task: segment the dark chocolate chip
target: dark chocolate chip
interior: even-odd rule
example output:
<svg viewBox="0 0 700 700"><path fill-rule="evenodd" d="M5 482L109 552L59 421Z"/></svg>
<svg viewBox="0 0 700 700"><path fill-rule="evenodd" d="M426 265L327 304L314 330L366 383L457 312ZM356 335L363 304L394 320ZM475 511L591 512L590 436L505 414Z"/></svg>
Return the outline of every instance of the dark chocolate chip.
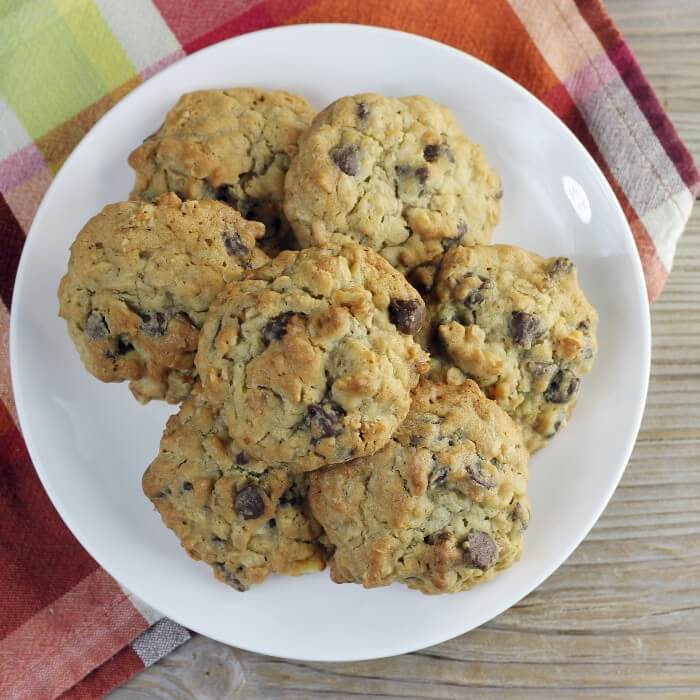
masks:
<svg viewBox="0 0 700 700"><path fill-rule="evenodd" d="M425 146L423 151L424 159L429 162L433 162L442 155L446 157L452 164L456 161L453 154L448 146L444 144L430 144Z"/></svg>
<svg viewBox="0 0 700 700"><path fill-rule="evenodd" d="M112 359L125 355L135 349L128 336L118 336L115 350L107 350L105 353L106 356Z"/></svg>
<svg viewBox="0 0 700 700"><path fill-rule="evenodd" d="M249 463L250 459L248 455L243 451L241 451L236 455L235 460L237 465L245 465Z"/></svg>
<svg viewBox="0 0 700 700"><path fill-rule="evenodd" d="M261 335L262 341L265 346L267 346L274 340L280 340L286 333L287 324L295 314L290 311L278 315L269 320L262 330Z"/></svg>
<svg viewBox="0 0 700 700"><path fill-rule="evenodd" d="M475 567L484 570L490 568L496 561L498 552L496 543L491 536L486 533L477 531L471 531L467 538L467 544L468 548L465 552L465 559Z"/></svg>
<svg viewBox="0 0 700 700"><path fill-rule="evenodd" d="M420 184L424 184L428 180L429 176L429 171L427 167L420 167L415 170L415 174Z"/></svg>
<svg viewBox="0 0 700 700"><path fill-rule="evenodd" d="M268 522L267 524L269 528L274 529L276 528L276 520L273 518L271 518Z"/></svg>
<svg viewBox="0 0 700 700"><path fill-rule="evenodd" d="M549 271L549 275L553 277L571 273L575 267L573 262L569 259L565 257L556 257L550 266Z"/></svg>
<svg viewBox="0 0 700 700"><path fill-rule="evenodd" d="M559 404L566 403L572 399L577 392L580 384L580 380L570 369L560 369L552 379L544 394L545 399L549 402Z"/></svg>
<svg viewBox="0 0 700 700"><path fill-rule="evenodd" d="M166 333L168 325L168 320L165 314L161 312L145 312L142 316L142 320L139 327L142 332L152 337L161 337Z"/></svg>
<svg viewBox="0 0 700 700"><path fill-rule="evenodd" d="M184 481L182 485L182 489L185 491L192 491L193 489L193 484L188 481Z"/></svg>
<svg viewBox="0 0 700 700"><path fill-rule="evenodd" d="M473 309L483 303L484 299L482 292L478 289L471 289L465 297L463 302L466 307Z"/></svg>
<svg viewBox="0 0 700 700"><path fill-rule="evenodd" d="M356 113L358 118L364 120L370 115L370 111L366 103L360 101L357 105Z"/></svg>
<svg viewBox="0 0 700 700"><path fill-rule="evenodd" d="M436 465L433 469L430 476L429 483L431 487L443 487L446 485L448 474L448 470L446 466Z"/></svg>
<svg viewBox="0 0 700 700"><path fill-rule="evenodd" d="M421 301L415 300L410 300L392 299L388 307L389 317L391 321L397 328L400 332L410 335L415 335L421 328L426 317L426 311L425 306Z"/></svg>
<svg viewBox="0 0 700 700"><path fill-rule="evenodd" d="M434 162L439 157L440 153L440 145L436 144L430 144L425 146L423 151L424 159L429 162Z"/></svg>
<svg viewBox="0 0 700 700"><path fill-rule="evenodd" d="M586 319L582 321L577 325L577 329L580 330L589 330L590 328L590 321Z"/></svg>
<svg viewBox="0 0 700 700"><path fill-rule="evenodd" d="M337 167L344 173L351 176L355 176L359 171L359 158L358 154L359 150L356 145L350 145L337 148L331 152L331 158Z"/></svg>
<svg viewBox="0 0 700 700"><path fill-rule="evenodd" d="M260 517L265 512L265 501L263 492L259 487L252 485L247 485L235 494L234 503L235 510L240 516L246 520Z"/></svg>
<svg viewBox="0 0 700 700"><path fill-rule="evenodd" d="M229 255L240 257L248 256L250 253L249 247L245 245L239 233L235 231L227 231L222 234L222 236L225 248Z"/></svg>
<svg viewBox="0 0 700 700"><path fill-rule="evenodd" d="M218 545L222 544L226 541L216 535L212 535L209 540L214 544Z"/></svg>
<svg viewBox="0 0 700 700"><path fill-rule="evenodd" d="M216 566L222 574L224 582L236 590L241 592L245 592L249 588L241 582L235 575L227 569L223 563L217 562Z"/></svg>
<svg viewBox="0 0 700 700"><path fill-rule="evenodd" d="M511 313L510 324L510 333L514 343L521 346L528 348L544 333L544 329L538 316L528 313L519 311L515 311Z"/></svg>
<svg viewBox="0 0 700 700"><path fill-rule="evenodd" d="M396 165L395 170L396 174L400 177L406 177L410 176L413 172L412 167L407 165Z"/></svg>
<svg viewBox="0 0 700 700"><path fill-rule="evenodd" d="M309 406L307 413L307 421L312 434L312 442L316 442L322 439L337 436L342 432L342 420L345 415L345 411L337 404L329 403L324 405L320 404L313 404Z"/></svg>
<svg viewBox="0 0 700 700"><path fill-rule="evenodd" d="M284 493L279 500L279 504L281 507L290 506L296 507L302 504L304 498L295 484L288 489Z"/></svg>
<svg viewBox="0 0 700 700"><path fill-rule="evenodd" d="M496 487L496 482L486 473L482 469L482 463L480 459L477 455L473 455L466 466L467 472L471 480L484 488L490 489Z"/></svg>
<svg viewBox="0 0 700 700"><path fill-rule="evenodd" d="M97 311L92 309L86 320L85 329L85 333L91 340L97 340L106 338L109 334L109 330L104 317Z"/></svg>

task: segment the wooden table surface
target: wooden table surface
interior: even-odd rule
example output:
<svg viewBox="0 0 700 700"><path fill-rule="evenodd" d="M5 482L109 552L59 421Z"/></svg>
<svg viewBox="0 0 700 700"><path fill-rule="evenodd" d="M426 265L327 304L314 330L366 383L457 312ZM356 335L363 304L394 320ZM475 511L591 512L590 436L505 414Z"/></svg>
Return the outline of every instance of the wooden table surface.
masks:
<svg viewBox="0 0 700 700"><path fill-rule="evenodd" d="M700 206L696 206L686 232L680 243L672 275L662 296L652 307L653 352L651 382L645 416L637 444L622 481L600 521L570 559L539 588L513 608L482 627L453 640L416 653L378 661L336 664L291 662L240 651L199 636L113 693L112 700L182 699L213 700L272 698L480 698L700 698ZM607 7L617 21L696 161L700 163L700 0L606 0Z"/></svg>

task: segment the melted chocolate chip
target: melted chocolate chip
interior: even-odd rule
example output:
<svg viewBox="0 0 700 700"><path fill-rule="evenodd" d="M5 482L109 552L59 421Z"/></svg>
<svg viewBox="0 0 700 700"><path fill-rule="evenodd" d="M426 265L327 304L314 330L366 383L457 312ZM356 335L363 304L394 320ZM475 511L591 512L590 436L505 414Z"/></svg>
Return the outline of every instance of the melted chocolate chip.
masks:
<svg viewBox="0 0 700 700"><path fill-rule="evenodd" d="M549 271L549 275L552 277L568 274L572 272L575 266L571 260L565 257L556 257L550 266Z"/></svg>
<svg viewBox="0 0 700 700"><path fill-rule="evenodd" d="M248 485L236 493L234 499L234 506L237 513L245 520L258 518L265 512L265 504L264 493L259 487L252 485Z"/></svg>
<svg viewBox="0 0 700 700"><path fill-rule="evenodd" d="M544 333L544 329L538 316L529 313L518 311L514 311L511 315L509 327L511 336L515 344L528 348Z"/></svg>
<svg viewBox="0 0 700 700"><path fill-rule="evenodd" d="M428 180L429 176L429 171L427 167L420 167L415 170L415 174L420 184L424 184Z"/></svg>
<svg viewBox="0 0 700 700"><path fill-rule="evenodd" d="M409 300L391 299L388 309L390 321L395 325L400 332L410 335L415 335L421 328L426 317L426 311L425 306L421 301L415 300Z"/></svg>
<svg viewBox="0 0 700 700"><path fill-rule="evenodd" d="M498 552L496 543L491 536L486 533L475 531L471 531L467 538L467 544L468 548L465 552L465 560L475 567L484 570L490 568L496 561Z"/></svg>
<svg viewBox="0 0 700 700"><path fill-rule="evenodd" d="M188 481L184 481L182 485L182 489L185 491L192 491L193 489L193 484Z"/></svg>
<svg viewBox="0 0 700 700"><path fill-rule="evenodd" d="M313 404L309 406L307 413L307 421L312 434L312 442L317 442L322 439L339 435L342 431L342 420L345 415L345 411L336 404L330 403L325 405L319 404Z"/></svg>
<svg viewBox="0 0 700 700"><path fill-rule="evenodd" d="M139 328L143 333L152 337L161 337L167 332L168 320L165 314L161 312L145 312L142 316L142 320L139 326Z"/></svg>
<svg viewBox="0 0 700 700"><path fill-rule="evenodd" d="M295 314L290 311L278 315L269 320L267 324L263 328L261 334L262 341L265 346L267 346L274 340L280 340L286 333L286 329L289 322Z"/></svg>
<svg viewBox="0 0 700 700"><path fill-rule="evenodd" d="M471 480L484 488L490 489L496 487L496 482L487 473L482 470L482 463L480 459L477 455L473 455L466 467L467 472Z"/></svg>
<svg viewBox="0 0 700 700"><path fill-rule="evenodd" d="M245 245L239 233L235 231L226 231L222 235L224 246L229 255L240 257L248 256L250 253L249 247Z"/></svg>
<svg viewBox="0 0 700 700"><path fill-rule="evenodd" d="M249 463L250 459L248 455L243 451L241 451L236 455L235 460L236 464L239 465L245 465Z"/></svg>
<svg viewBox="0 0 700 700"><path fill-rule="evenodd" d="M423 151L424 159L429 162L433 162L442 155L448 159L453 164L455 161L454 155L448 146L444 144L430 144L425 146Z"/></svg>
<svg viewBox="0 0 700 700"><path fill-rule="evenodd" d="M109 330L107 326L105 318L97 310L92 310L86 320L84 333L92 340L97 340L106 338L109 334Z"/></svg>
<svg viewBox="0 0 700 700"><path fill-rule="evenodd" d="M370 115L370 111L366 103L362 102L358 102L356 112L358 118L362 120L366 119Z"/></svg>
<svg viewBox="0 0 700 700"><path fill-rule="evenodd" d="M544 394L546 400L551 403L561 404L570 401L577 392L580 384L580 380L570 369L560 369L552 379Z"/></svg>
<svg viewBox="0 0 700 700"><path fill-rule="evenodd" d="M350 145L337 148L331 152L331 158L337 167L344 173L351 176L355 176L359 171L359 148L355 145Z"/></svg>

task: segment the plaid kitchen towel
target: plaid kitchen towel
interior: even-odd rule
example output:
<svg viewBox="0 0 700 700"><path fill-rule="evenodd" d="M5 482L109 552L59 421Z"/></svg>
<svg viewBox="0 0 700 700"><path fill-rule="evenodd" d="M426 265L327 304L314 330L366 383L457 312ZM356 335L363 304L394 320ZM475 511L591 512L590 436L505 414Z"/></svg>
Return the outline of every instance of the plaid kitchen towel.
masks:
<svg viewBox="0 0 700 700"><path fill-rule="evenodd" d="M558 114L589 150L609 180L630 223L645 272L650 300L659 294L671 267L674 251L700 186L700 175L622 37L598 0L442 0L438 3L427 0L200 0L193 2L169 0L0 0L0 358L0 698L97 698L170 651L189 637L187 631L144 606L100 569L62 524L37 480L18 429L9 381L8 334L14 276L24 241L41 198L66 157L96 120L133 88L164 67L190 53L228 37L275 25L306 22L352 22L386 26L426 35L469 52L513 77Z"/></svg>

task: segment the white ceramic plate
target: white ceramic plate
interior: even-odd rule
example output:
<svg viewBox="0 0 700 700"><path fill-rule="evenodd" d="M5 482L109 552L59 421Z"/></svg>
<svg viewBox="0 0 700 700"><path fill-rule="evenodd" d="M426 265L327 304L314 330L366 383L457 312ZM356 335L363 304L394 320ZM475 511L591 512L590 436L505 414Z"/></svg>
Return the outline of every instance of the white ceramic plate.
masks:
<svg viewBox="0 0 700 700"><path fill-rule="evenodd" d="M650 349L648 308L640 263L627 222L601 171L566 127L530 94L496 70L452 48L409 34L351 25L306 25L253 33L218 44L175 64L127 96L94 127L64 165L41 204L23 253L14 296L11 333L12 377L19 416L29 451L46 490L68 526L93 557L121 583L151 605L187 627L224 642L253 651L302 660L357 660L393 655L439 643L478 626L510 607L548 577L571 553L599 517L621 477L638 431L647 389ZM110 202L127 198L133 179L126 156L159 126L166 112L186 90L240 85L281 88L305 94L318 108L343 95L369 90L395 95L424 94L452 108L466 133L483 146L504 183L503 218L495 238L546 254L571 256L578 265L582 286L600 313L600 353L593 373L584 380L573 423L531 462L531 499L533 515L522 561L492 581L468 593L431 598L398 585L367 591L356 585L332 585L326 573L297 578L274 578L242 595L216 582L207 566L189 559L141 492L141 474L155 454L166 417L174 408L156 403L140 408L123 385L104 385L84 372L57 311L56 289L67 264L69 245L86 220Z"/></svg>

